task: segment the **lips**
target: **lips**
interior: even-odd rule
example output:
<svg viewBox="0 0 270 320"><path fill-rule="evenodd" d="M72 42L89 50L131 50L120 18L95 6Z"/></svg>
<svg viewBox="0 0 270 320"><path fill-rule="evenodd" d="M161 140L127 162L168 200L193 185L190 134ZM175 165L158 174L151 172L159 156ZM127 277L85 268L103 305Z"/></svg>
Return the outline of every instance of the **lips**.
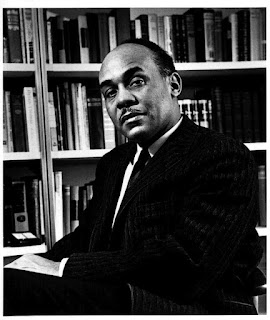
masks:
<svg viewBox="0 0 270 320"><path fill-rule="evenodd" d="M135 111L133 112L129 112L121 116L120 119L121 124L122 124L126 121L137 116L139 116L143 115L143 113Z"/></svg>

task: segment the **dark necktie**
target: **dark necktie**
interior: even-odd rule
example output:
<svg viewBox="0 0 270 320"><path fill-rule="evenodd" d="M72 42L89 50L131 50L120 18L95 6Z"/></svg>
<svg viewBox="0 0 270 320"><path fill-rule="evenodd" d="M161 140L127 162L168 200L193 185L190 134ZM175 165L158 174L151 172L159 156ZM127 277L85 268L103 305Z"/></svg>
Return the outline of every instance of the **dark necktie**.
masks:
<svg viewBox="0 0 270 320"><path fill-rule="evenodd" d="M128 183L128 188L133 184L138 177L145 166L147 162L151 157L149 153L147 148L143 149L142 150L137 161L134 166Z"/></svg>

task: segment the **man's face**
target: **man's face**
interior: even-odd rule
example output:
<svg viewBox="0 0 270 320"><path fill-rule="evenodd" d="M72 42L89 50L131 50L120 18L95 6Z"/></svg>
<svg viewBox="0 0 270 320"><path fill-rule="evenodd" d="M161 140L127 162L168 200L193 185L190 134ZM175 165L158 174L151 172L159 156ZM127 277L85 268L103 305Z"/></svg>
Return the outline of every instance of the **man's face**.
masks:
<svg viewBox="0 0 270 320"><path fill-rule="evenodd" d="M152 52L147 48L143 46L135 44L124 44L119 47L107 55L102 65L99 78L102 94L104 95L108 113L117 129L128 138L137 142L142 145L149 145L155 141L174 125L180 118L178 105L173 104L173 99L171 93L170 77L162 77L155 63L152 58Z"/></svg>

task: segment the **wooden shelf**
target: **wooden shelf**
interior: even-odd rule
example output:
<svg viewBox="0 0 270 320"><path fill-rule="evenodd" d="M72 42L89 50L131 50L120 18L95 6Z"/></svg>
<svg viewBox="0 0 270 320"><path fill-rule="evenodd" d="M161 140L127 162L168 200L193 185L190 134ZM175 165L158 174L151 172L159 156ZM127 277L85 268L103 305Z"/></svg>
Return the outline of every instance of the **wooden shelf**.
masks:
<svg viewBox="0 0 270 320"><path fill-rule="evenodd" d="M3 160L6 161L15 161L32 160L36 160L41 159L41 155L40 152L12 152L8 153L3 153Z"/></svg>
<svg viewBox="0 0 270 320"><path fill-rule="evenodd" d="M29 77L33 76L35 73L35 64L31 64L15 63L4 63L3 66L3 73L4 77L18 77L22 78Z"/></svg>
<svg viewBox="0 0 270 320"><path fill-rule="evenodd" d="M175 63L176 70L180 72L183 77L187 78L191 78L201 76L207 77L228 75L233 76L242 75L246 73L254 75L259 75L264 73L266 68L266 61L243 61L239 62L206 62L184 63ZM84 64L80 63L68 64L59 63L57 64L47 64L47 70L50 77L97 77L100 69L101 63L94 63Z"/></svg>
<svg viewBox="0 0 270 320"><path fill-rule="evenodd" d="M94 149L92 150L72 150L60 151L56 151L52 152L52 158L55 159L79 159L96 158L100 158L108 152L111 150L105 149Z"/></svg>
<svg viewBox="0 0 270 320"><path fill-rule="evenodd" d="M3 257L8 257L26 254L35 254L44 253L47 251L47 247L44 243L40 245L27 246L17 247L4 247L3 250Z"/></svg>

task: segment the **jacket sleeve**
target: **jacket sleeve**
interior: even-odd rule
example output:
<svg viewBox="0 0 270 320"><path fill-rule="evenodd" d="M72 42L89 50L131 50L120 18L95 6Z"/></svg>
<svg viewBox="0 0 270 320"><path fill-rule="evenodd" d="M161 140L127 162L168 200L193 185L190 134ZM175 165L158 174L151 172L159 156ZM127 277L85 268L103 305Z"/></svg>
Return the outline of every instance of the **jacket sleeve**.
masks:
<svg viewBox="0 0 270 320"><path fill-rule="evenodd" d="M168 233L159 237L153 230L159 222L155 211L148 208L148 229L144 223L137 225L137 234L141 235L141 240L137 238L136 245L117 251L112 251L81 253L72 253L65 267L63 276L90 279L105 279L113 281L125 281L156 292L169 293L173 291L186 300L191 300L199 297L222 277L234 260L237 251L241 249L248 234L253 234L256 247L256 227L257 179L255 163L246 148L224 148L223 144L218 144L203 154L200 161L198 161L189 175L189 181L180 206L173 204L176 216L175 225ZM258 259L250 254L251 258L250 264L256 264ZM245 251L248 257L248 250L254 251L246 245Z"/></svg>

